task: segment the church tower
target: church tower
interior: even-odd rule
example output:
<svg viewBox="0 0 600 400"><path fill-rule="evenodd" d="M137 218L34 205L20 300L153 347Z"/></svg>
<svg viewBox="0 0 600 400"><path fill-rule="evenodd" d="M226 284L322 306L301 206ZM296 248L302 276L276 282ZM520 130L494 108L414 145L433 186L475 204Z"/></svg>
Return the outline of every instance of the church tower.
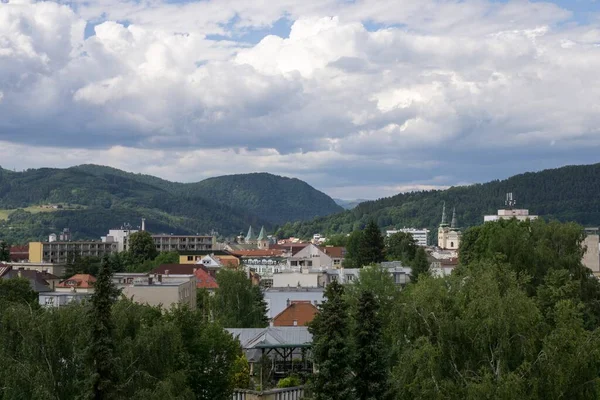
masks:
<svg viewBox="0 0 600 400"><path fill-rule="evenodd" d="M262 225L259 235L257 239L257 245L259 249L268 249L269 247L269 240L265 232L264 227Z"/></svg>
<svg viewBox="0 0 600 400"><path fill-rule="evenodd" d="M245 244L254 244L255 242L253 231L251 225L245 238Z"/></svg>
<svg viewBox="0 0 600 400"><path fill-rule="evenodd" d="M438 247L445 250L458 250L460 243L461 237L461 233L458 227L455 207L453 208L453 212L450 226L446 223L446 212L445 201L443 204L442 216L442 220L438 229Z"/></svg>

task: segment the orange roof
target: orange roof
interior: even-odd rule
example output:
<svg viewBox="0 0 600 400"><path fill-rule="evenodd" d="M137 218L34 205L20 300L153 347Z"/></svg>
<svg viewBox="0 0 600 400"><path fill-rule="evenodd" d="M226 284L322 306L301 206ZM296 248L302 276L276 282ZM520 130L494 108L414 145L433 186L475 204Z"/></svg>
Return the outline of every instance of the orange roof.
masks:
<svg viewBox="0 0 600 400"><path fill-rule="evenodd" d="M260 257L281 256L284 251L280 249L252 249L250 250L242 250L232 251L231 254L242 257Z"/></svg>
<svg viewBox="0 0 600 400"><path fill-rule="evenodd" d="M214 259L219 262L223 265L238 266L240 265L240 259L234 256L215 256Z"/></svg>
<svg viewBox="0 0 600 400"><path fill-rule="evenodd" d="M197 288L214 289L218 288L218 285L215 279L203 268L198 268L194 270L194 274L197 280Z"/></svg>
<svg viewBox="0 0 600 400"><path fill-rule="evenodd" d="M96 278L89 274L77 274L59 283L56 287L67 288L73 287L82 288L93 288L95 281L96 283Z"/></svg>
<svg viewBox="0 0 600 400"><path fill-rule="evenodd" d="M321 251L333 258L344 258L345 256L345 251L346 251L345 247L335 246L327 246L323 247L320 247Z"/></svg>
<svg viewBox="0 0 600 400"><path fill-rule="evenodd" d="M273 326L304 326L311 322L318 311L317 307L313 305L310 301L292 301L290 305L279 314L273 318Z"/></svg>

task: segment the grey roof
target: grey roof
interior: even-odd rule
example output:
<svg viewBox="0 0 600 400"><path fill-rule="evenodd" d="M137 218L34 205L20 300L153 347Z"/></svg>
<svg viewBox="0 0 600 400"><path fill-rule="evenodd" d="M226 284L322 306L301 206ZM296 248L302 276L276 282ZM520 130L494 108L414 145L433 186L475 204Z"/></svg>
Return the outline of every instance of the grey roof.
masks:
<svg viewBox="0 0 600 400"><path fill-rule="evenodd" d="M312 336L309 332L307 327L268 327L266 328L226 328L226 330L239 340L244 350L266 348L289 347L306 347L311 345L312 341Z"/></svg>

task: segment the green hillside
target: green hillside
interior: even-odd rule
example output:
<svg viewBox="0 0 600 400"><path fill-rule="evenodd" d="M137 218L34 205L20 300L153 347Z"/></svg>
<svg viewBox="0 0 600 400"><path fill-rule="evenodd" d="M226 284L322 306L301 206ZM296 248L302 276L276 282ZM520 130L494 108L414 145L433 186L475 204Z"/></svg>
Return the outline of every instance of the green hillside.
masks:
<svg viewBox="0 0 600 400"><path fill-rule="evenodd" d="M209 233L212 229L226 235L235 234L245 230L249 225L273 227L272 221L299 220L328 213L319 209L320 205L317 201L312 203L316 210L314 214L307 214L305 207L295 208L299 198L311 199L323 197L332 200L303 182L266 174L250 174L245 181L249 186L233 198L219 195L221 186L219 178L210 179L210 185L200 183L188 184L171 182L147 175L129 173L112 168L93 165L83 165L65 169L46 168L15 172L0 169L0 238L18 242L42 238L65 227L69 227L76 238L97 238L111 229L128 222L136 227L143 216L147 219L147 229L156 232L181 233ZM260 199L259 204L253 205L252 201L244 201L244 196L253 199ZM40 206L60 205L61 209L49 209ZM262 195L261 190L268 190L274 196ZM281 182L282 190L276 186Z"/></svg>
<svg viewBox="0 0 600 400"><path fill-rule="evenodd" d="M600 226L600 164L579 166L570 166L533 173L526 173L514 176L505 180L496 180L489 183L450 188L446 190L414 192L362 203L352 210L306 222L288 223L279 230L282 236L294 235L308 237L315 233L327 234L348 232L361 228L373 217L382 228L394 228L411 227L435 229L440 222L443 201L445 201L450 214L455 205L459 226L464 227L481 224L485 214L494 214L504 206L505 193L513 192L517 202L517 208L528 208L531 214L537 214L549 219L556 219L562 221L572 221L588 226Z"/></svg>
<svg viewBox="0 0 600 400"><path fill-rule="evenodd" d="M217 199L221 202L231 207L239 207L261 218L274 224L281 224L289 221L306 220L316 217L333 214L344 210L334 200L325 194L316 190L306 183L298 179L282 177L266 173L251 173L249 174L224 176L207 179L203 181L185 186L188 195L198 196L210 199Z"/></svg>

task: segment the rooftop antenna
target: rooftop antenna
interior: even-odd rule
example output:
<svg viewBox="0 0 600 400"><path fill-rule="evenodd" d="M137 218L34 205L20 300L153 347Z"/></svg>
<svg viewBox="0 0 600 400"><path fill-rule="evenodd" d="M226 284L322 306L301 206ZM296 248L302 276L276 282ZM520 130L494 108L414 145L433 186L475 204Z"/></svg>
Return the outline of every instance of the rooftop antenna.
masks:
<svg viewBox="0 0 600 400"><path fill-rule="evenodd" d="M509 208L507 209L512 209L516 204L516 200L514 199L512 191L506 194L506 196L505 205Z"/></svg>

